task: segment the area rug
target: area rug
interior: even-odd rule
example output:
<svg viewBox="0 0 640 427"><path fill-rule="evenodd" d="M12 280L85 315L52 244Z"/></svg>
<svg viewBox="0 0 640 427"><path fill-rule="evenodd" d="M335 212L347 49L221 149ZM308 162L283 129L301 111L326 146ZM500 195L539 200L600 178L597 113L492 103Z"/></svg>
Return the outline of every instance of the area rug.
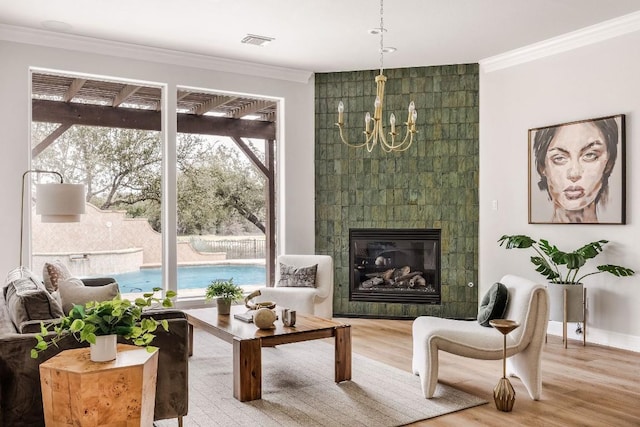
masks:
<svg viewBox="0 0 640 427"><path fill-rule="evenodd" d="M262 349L263 374L262 399L243 403L232 397L232 345L196 328L194 339L194 353L189 363L189 411L184 420L185 427L236 426L340 426L351 427L398 426L450 413L486 403L485 400L439 383L434 399L424 399L417 376L354 353L352 359L352 380L338 384L334 382L334 349L332 340L316 340ZM164 420L155 423L159 427L175 427L176 420Z"/></svg>

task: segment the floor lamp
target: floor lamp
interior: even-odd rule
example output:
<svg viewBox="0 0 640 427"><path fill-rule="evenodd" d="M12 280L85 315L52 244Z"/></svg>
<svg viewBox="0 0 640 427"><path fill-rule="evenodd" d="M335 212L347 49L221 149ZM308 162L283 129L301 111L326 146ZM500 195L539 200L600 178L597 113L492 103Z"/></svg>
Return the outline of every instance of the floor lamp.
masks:
<svg viewBox="0 0 640 427"><path fill-rule="evenodd" d="M51 223L80 222L80 215L85 213L85 188L83 184L72 184L64 183L60 172L34 169L28 170L22 176L21 215L20 240L20 267L23 267L23 246L24 224L24 210L25 182L27 174L36 173L45 173L57 175L60 181L59 183L37 184L36 214L40 214L42 218L42 222Z"/></svg>

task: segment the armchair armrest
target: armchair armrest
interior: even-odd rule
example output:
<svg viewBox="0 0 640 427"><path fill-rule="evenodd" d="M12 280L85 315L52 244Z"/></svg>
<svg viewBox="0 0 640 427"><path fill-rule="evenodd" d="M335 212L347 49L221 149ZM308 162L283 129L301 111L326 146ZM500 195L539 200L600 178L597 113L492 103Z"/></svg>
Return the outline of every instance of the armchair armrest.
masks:
<svg viewBox="0 0 640 427"><path fill-rule="evenodd" d="M96 278L87 278L81 279L81 280L85 286L102 286L116 282L117 281L113 278L107 277L100 277Z"/></svg>

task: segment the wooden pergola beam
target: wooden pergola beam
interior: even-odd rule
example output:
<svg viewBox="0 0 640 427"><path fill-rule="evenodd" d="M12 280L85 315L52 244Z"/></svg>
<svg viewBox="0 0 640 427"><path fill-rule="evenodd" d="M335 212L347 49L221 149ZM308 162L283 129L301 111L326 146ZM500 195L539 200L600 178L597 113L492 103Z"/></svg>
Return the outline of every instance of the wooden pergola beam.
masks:
<svg viewBox="0 0 640 427"><path fill-rule="evenodd" d="M194 112L194 114L199 116L204 114L230 102L235 101L236 97L215 96L213 97L197 107Z"/></svg>
<svg viewBox="0 0 640 427"><path fill-rule="evenodd" d="M118 107L101 106L88 104L67 103L45 100L32 100L32 120L37 122L66 123L73 125L81 125L161 131L161 112L157 111ZM276 128L273 122L243 120L223 117L201 116L179 113L178 116L177 131L183 133L224 136L242 138L275 139Z"/></svg>
<svg viewBox="0 0 640 427"><path fill-rule="evenodd" d="M267 166L263 164L261 160L257 157L251 148L240 138L232 137L232 139L236 144L250 160L255 167L260 170L266 179L273 179L272 173Z"/></svg>
<svg viewBox="0 0 640 427"><path fill-rule="evenodd" d="M53 131L39 143L34 147L32 149L32 158L35 158L65 132L73 125L70 123L62 123Z"/></svg>
<svg viewBox="0 0 640 427"><path fill-rule="evenodd" d="M259 111L271 106L274 105L274 101L259 100L255 100L234 111L232 117L235 118L240 118L244 116L256 113Z"/></svg>
<svg viewBox="0 0 640 427"><path fill-rule="evenodd" d="M122 104L125 100L137 92L142 87L135 85L126 85L115 97L112 103L112 107L117 107Z"/></svg>
<svg viewBox="0 0 640 427"><path fill-rule="evenodd" d="M63 102L67 103L71 101L79 91L86 82L87 80L86 79L82 79L76 78L71 83L69 87L63 96Z"/></svg>

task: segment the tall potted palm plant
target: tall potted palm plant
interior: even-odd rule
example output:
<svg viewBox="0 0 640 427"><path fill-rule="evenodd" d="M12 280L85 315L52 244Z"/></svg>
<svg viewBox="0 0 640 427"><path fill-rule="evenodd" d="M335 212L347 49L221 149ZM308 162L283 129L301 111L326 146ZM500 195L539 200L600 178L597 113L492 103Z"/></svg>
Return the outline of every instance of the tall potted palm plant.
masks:
<svg viewBox="0 0 640 427"><path fill-rule="evenodd" d="M535 270L548 280L548 288L550 299L550 320L562 322L564 309L562 302L565 289L567 290L567 322L578 322L583 321L583 311L582 298L584 290L582 280L589 276L602 273L609 273L618 277L630 276L634 274L634 270L624 267L610 264L596 265L596 270L585 274L581 272L581 268L586 264L587 260L592 259L602 252L604 246L610 241L600 240L586 244L579 248L570 252L561 251L557 246L550 244L548 240L543 239L535 240L525 235L504 235L498 240L500 247L504 245L506 249L521 249L532 248L536 254L530 258L531 263L535 266Z"/></svg>

